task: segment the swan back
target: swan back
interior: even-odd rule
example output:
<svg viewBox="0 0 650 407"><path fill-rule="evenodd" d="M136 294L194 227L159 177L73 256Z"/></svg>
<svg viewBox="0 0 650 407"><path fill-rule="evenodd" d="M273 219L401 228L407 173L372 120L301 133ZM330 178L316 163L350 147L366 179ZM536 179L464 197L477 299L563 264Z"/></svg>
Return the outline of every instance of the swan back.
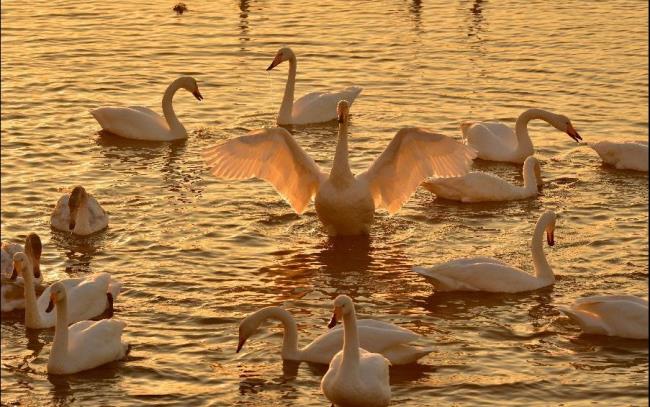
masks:
<svg viewBox="0 0 650 407"><path fill-rule="evenodd" d="M590 143L589 146L596 151L601 158L603 162L619 169L625 169L648 172L648 148L647 144L643 144L636 142L631 142L619 143L607 141L602 141L595 143Z"/></svg>
<svg viewBox="0 0 650 407"><path fill-rule="evenodd" d="M577 323L585 333L640 339L648 339L648 302L641 298L630 296L595 296L578 299L570 308L564 307L558 308Z"/></svg>

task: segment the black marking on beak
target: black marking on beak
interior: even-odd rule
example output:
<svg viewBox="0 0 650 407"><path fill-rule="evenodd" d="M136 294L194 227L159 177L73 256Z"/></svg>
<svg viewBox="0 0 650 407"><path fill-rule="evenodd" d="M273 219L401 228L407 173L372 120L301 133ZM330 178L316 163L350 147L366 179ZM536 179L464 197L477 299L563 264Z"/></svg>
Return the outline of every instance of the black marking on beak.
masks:
<svg viewBox="0 0 650 407"><path fill-rule="evenodd" d="M239 353L246 341L246 338L240 338L238 344L236 351L236 353Z"/></svg>
<svg viewBox="0 0 650 407"><path fill-rule="evenodd" d="M271 70L282 62L280 59L281 58L276 57L268 67L266 70L267 71Z"/></svg>
<svg viewBox="0 0 650 407"><path fill-rule="evenodd" d="M14 264L13 268L12 273L10 277L10 280L14 280L15 281L17 279L18 273L16 268Z"/></svg>
<svg viewBox="0 0 650 407"><path fill-rule="evenodd" d="M196 91L192 92L192 93L196 99L200 101L203 100L203 97L198 89Z"/></svg>
<svg viewBox="0 0 650 407"><path fill-rule="evenodd" d="M345 121L345 120L343 115L339 115L338 118L338 123L344 123Z"/></svg>
<svg viewBox="0 0 650 407"><path fill-rule="evenodd" d="M76 223L73 219L69 224L69 230L73 231L75 229Z"/></svg>
<svg viewBox="0 0 650 407"><path fill-rule="evenodd" d="M106 311L109 318L111 318L114 314L114 300L112 294L107 292L106 294L107 298L107 306Z"/></svg>
<svg viewBox="0 0 650 407"><path fill-rule="evenodd" d="M54 302L51 298L48 305L47 309L46 307L46 312L48 313L52 311L54 307Z"/></svg>
<svg viewBox="0 0 650 407"><path fill-rule="evenodd" d="M554 246L554 232L552 231L548 231L547 234L547 242L549 246Z"/></svg>
<svg viewBox="0 0 650 407"><path fill-rule="evenodd" d="M332 317L330 321L327 326L328 326L329 330L330 329L336 326L338 321L337 320L336 313L333 313Z"/></svg>
<svg viewBox="0 0 650 407"><path fill-rule="evenodd" d="M574 141L578 142L582 141L582 138L576 130L575 130L571 125L567 131L567 133Z"/></svg>
<svg viewBox="0 0 650 407"><path fill-rule="evenodd" d="M34 265L33 276L37 279L41 277L40 267L40 263L37 261Z"/></svg>

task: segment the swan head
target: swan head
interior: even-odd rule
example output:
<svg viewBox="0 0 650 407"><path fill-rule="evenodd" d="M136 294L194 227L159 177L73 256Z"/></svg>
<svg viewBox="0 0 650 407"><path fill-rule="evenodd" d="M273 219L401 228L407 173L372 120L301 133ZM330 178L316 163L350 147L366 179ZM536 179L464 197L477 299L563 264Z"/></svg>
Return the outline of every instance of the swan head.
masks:
<svg viewBox="0 0 650 407"><path fill-rule="evenodd" d="M76 226L76 219L78 215L80 208L85 204L87 197L87 193L82 186L76 186L72 191L69 198L68 203L69 211L70 215L69 228L70 231L74 230Z"/></svg>
<svg viewBox="0 0 650 407"><path fill-rule="evenodd" d="M328 325L328 328L332 328L342 319L347 315L354 314L354 305L352 299L346 295L339 295L334 301L334 309L332 317Z"/></svg>
<svg viewBox="0 0 650 407"><path fill-rule="evenodd" d="M344 100L340 100L337 105L337 112L338 122L341 123L347 123L349 116L349 105L348 101Z"/></svg>
<svg viewBox="0 0 650 407"><path fill-rule="evenodd" d="M188 76L185 76L178 79L180 87L185 89L191 93L192 93L195 98L200 101L203 100L203 97L199 90L198 84L196 80L192 77Z"/></svg>
<svg viewBox="0 0 650 407"><path fill-rule="evenodd" d="M288 47L284 47L279 49L276 54L271 64L268 66L267 71L271 70L278 65L283 62L288 60L295 59L295 55L292 50Z"/></svg>
<svg viewBox="0 0 650 407"><path fill-rule="evenodd" d="M547 211L541 216L540 220L546 223L545 229L547 238L547 242L549 246L554 246L555 243L554 238L554 232L556 224L556 220L557 216L553 211Z"/></svg>
<svg viewBox="0 0 650 407"><path fill-rule="evenodd" d="M524 162L523 167L523 173L525 174L533 170L535 176L536 182L538 186L542 185L541 171L541 167L539 162L537 158L533 156L528 156Z"/></svg>
<svg viewBox="0 0 650 407"><path fill-rule="evenodd" d="M26 237L25 246L25 254L30 258L33 263L33 273L34 277L38 279L41 275L40 270L40 259L42 252L42 244L39 236L35 233L31 233Z"/></svg>
<svg viewBox="0 0 650 407"><path fill-rule="evenodd" d="M50 299L47 309L46 307L46 312L50 313L53 309L55 304L58 303L66 298L66 291L64 286L61 282L57 282L52 285L50 291Z"/></svg>
<svg viewBox="0 0 650 407"><path fill-rule="evenodd" d="M241 321L239 327L239 337L236 353L239 353L242 348L249 337L256 333L259 327L265 318L260 318L260 311L259 311L248 316Z"/></svg>
<svg viewBox="0 0 650 407"><path fill-rule="evenodd" d="M563 115L555 115L554 119L550 123L557 129L568 134L571 138L577 142L581 142L582 138L573 126L569 118Z"/></svg>

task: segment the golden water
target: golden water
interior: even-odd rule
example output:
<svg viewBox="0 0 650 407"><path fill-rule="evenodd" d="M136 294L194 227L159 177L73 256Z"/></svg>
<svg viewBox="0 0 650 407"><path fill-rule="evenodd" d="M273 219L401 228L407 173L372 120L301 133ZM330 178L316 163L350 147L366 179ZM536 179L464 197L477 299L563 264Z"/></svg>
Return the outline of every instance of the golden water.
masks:
<svg viewBox="0 0 650 407"><path fill-rule="evenodd" d="M383 150L399 127L417 124L459 139L459 122L472 119L497 119L512 123L525 108L539 107L568 115L586 141L648 139L648 4L642 1L403 1L187 1L190 11L180 17L171 12L172 2L2 1L2 239L20 242L29 231L38 232L44 243L42 268L48 280L108 271L125 284L116 304L116 317L128 322L125 336L134 346L128 360L77 375L56 378L45 374L52 331L25 331L22 316L2 317L2 401L33 405L173 405L326 406L318 386L326 367L280 361L281 330L273 324L248 342L241 353L235 354L238 320L262 306L283 305L296 315L303 345L326 329L333 297L340 292L354 297L360 315L398 323L423 335L435 350L417 365L390 369L394 405L576 405L595 401L607 406L647 404L648 342L579 336L576 327L560 316L556 306L593 293L647 295L648 261L648 175L605 168L596 153L540 121L529 124L544 178L543 196L529 201L469 206L441 201L420 189L395 217L380 212L370 238L332 241L325 237L312 206L298 217L267 183L259 181L225 182L211 178L199 154L204 148L274 122L284 87L287 65L282 64L268 75L265 70L279 47L290 44L298 56L297 97L310 91L356 85L365 88L352 108L350 148L353 172L361 172ZM559 279L553 288L520 295L438 294L410 268L470 255L492 255L531 271L529 246L532 228L540 213L551 208L559 213L555 247L544 249ZM185 143L137 144L97 135L98 126L87 110L104 105L145 105L159 111L161 95L170 81L181 75L194 75L206 100L200 103L183 90L177 94L174 107L191 134ZM50 230L49 215L62 191L81 183L99 199L112 218L108 230L86 240ZM327 169L337 141L335 123L292 130L299 144ZM477 163L473 166L521 183L521 169L509 164Z"/></svg>

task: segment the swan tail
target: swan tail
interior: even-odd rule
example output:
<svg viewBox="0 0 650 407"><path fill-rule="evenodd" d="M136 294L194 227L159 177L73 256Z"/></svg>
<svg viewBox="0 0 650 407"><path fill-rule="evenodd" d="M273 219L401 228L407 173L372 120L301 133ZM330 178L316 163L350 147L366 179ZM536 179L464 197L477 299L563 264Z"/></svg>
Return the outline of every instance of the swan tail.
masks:
<svg viewBox="0 0 650 407"><path fill-rule="evenodd" d="M350 107L351 107L354 101L358 96L361 93L362 89L361 87L353 86L346 88L346 90L345 90L348 95L347 96Z"/></svg>
<svg viewBox="0 0 650 407"><path fill-rule="evenodd" d="M599 334L603 334L607 335L609 331L606 326L603 325L602 321L595 316L588 313L572 309L568 307L562 306L557 306L557 308L579 326L584 333Z"/></svg>

